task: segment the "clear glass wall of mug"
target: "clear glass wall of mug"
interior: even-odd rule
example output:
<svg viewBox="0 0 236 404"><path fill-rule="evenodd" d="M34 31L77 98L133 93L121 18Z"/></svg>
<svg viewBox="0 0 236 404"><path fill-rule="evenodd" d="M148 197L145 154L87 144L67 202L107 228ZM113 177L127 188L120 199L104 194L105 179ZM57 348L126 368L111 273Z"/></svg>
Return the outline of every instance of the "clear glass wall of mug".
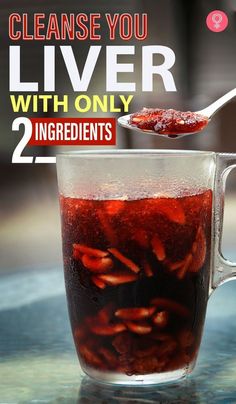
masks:
<svg viewBox="0 0 236 404"><path fill-rule="evenodd" d="M57 156L57 167L60 198L65 279L69 312L73 335L81 366L86 373L97 380L111 383L136 384L161 383L182 378L193 370L201 340L208 298L212 290L221 283L235 275L235 265L225 260L220 253L220 243L223 213L224 185L227 174L235 165L236 155L191 151L127 151L120 151L67 153Z"/></svg>

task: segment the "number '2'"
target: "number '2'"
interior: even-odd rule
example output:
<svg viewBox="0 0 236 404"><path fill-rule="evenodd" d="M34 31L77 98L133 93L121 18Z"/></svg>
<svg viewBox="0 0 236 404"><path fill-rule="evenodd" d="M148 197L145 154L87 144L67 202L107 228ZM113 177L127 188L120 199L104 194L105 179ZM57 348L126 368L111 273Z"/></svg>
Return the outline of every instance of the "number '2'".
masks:
<svg viewBox="0 0 236 404"><path fill-rule="evenodd" d="M22 156L22 153L24 149L27 145L31 138L32 134L32 125L31 120L25 117L18 117L13 121L12 126L12 131L19 131L21 125L24 125L24 133L21 139L15 149L12 156L12 163L33 163L34 161L34 157L32 156ZM54 157L36 157L35 159L35 163L54 163L56 162L56 158Z"/></svg>

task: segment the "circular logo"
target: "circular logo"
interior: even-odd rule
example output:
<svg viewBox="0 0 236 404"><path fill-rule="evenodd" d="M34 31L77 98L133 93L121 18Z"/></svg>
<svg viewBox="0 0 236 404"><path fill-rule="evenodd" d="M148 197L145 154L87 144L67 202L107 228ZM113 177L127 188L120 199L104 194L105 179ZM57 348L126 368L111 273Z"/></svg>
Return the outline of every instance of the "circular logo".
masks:
<svg viewBox="0 0 236 404"><path fill-rule="evenodd" d="M206 22L207 26L211 31L216 32L221 32L225 30L227 28L228 24L228 18L227 16L223 11L219 10L215 10L211 12L207 15Z"/></svg>

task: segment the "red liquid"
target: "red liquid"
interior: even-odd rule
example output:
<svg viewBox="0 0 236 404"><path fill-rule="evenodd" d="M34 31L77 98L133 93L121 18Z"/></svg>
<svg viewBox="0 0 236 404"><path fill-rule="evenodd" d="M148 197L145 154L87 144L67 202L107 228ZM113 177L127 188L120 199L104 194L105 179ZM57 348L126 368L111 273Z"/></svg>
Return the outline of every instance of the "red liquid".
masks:
<svg viewBox="0 0 236 404"><path fill-rule="evenodd" d="M186 133L194 133L203 130L209 121L208 117L203 116L203 115L188 111L186 112L177 111L173 109L161 109L143 108L143 110L139 112L132 114L130 120L129 124L136 126L140 129L145 130L150 130L160 134L168 135L171 137L176 137L179 135Z"/></svg>
<svg viewBox="0 0 236 404"><path fill-rule="evenodd" d="M138 375L169 371L187 367L195 359L200 343L208 295L212 192L209 190L197 195L175 198L151 198L136 200L103 200L89 200L61 197L63 244L66 286L69 310L75 343L80 360L86 367L109 372L119 372L129 375Z"/></svg>

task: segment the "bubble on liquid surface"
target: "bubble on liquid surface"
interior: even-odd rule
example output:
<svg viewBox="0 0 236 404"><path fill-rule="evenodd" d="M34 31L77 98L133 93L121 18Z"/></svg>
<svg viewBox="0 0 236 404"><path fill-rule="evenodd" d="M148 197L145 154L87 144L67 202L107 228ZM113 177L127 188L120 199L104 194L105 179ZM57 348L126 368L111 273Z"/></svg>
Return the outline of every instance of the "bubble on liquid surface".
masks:
<svg viewBox="0 0 236 404"><path fill-rule="evenodd" d="M93 187L88 184L75 188L68 193L64 193L62 195L77 198L95 200L133 200L149 198L175 198L199 194L207 189L201 186L193 181L192 182L188 179L181 180L177 179L169 180L161 178L157 180L140 178L141 179L127 183L118 180L116 181L106 182L99 184L93 184Z"/></svg>

